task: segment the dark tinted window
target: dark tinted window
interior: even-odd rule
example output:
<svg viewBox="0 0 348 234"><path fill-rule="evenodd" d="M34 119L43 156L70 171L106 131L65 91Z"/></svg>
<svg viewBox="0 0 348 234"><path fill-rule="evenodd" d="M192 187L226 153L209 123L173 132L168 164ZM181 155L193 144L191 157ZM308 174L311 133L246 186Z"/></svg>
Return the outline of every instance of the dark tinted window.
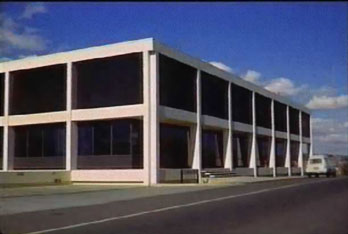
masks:
<svg viewBox="0 0 348 234"><path fill-rule="evenodd" d="M60 65L56 65L32 69L16 71L10 73L10 114L14 115L19 114L24 114L46 112L66 110L66 65L62 64Z"/></svg>
<svg viewBox="0 0 348 234"><path fill-rule="evenodd" d="M188 160L188 144L189 128L187 127L178 126L166 124L160 124L160 168L186 168L190 167Z"/></svg>
<svg viewBox="0 0 348 234"><path fill-rule="evenodd" d="M271 112L271 99L263 96L256 93L255 98L257 99L255 100L256 106L256 122L257 126L260 126L266 128L270 128L272 127Z"/></svg>
<svg viewBox="0 0 348 234"><path fill-rule="evenodd" d="M5 79L5 75L4 73L0 73L0 116L3 116L4 114L4 87Z"/></svg>
<svg viewBox="0 0 348 234"><path fill-rule="evenodd" d="M232 84L232 109L233 121L240 122L248 124L252 124L252 92L249 90L239 86Z"/></svg>
<svg viewBox="0 0 348 234"><path fill-rule="evenodd" d="M14 132L14 143L15 147L14 152L15 157L38 157L65 156L65 123L60 123L58 124L47 124L37 125L19 126L13 128Z"/></svg>
<svg viewBox="0 0 348 234"><path fill-rule="evenodd" d="M160 54L159 59L159 66L160 80L159 78L160 105L181 109L194 112L196 111L196 78L197 72L194 68L170 58Z"/></svg>
<svg viewBox="0 0 348 234"><path fill-rule="evenodd" d="M287 130L287 120L286 105L283 104L276 101L274 101L274 105L275 123L275 130L278 131L286 132Z"/></svg>
<svg viewBox="0 0 348 234"><path fill-rule="evenodd" d="M202 115L208 115L224 119L228 119L228 82L217 77L203 72L201 74L202 98Z"/></svg>
<svg viewBox="0 0 348 234"><path fill-rule="evenodd" d="M136 104L143 103L143 90L142 57L142 53L135 53L126 55L83 61L74 63L74 76L76 86L74 89L77 94L77 100L72 102L74 109L104 107Z"/></svg>
<svg viewBox="0 0 348 234"><path fill-rule="evenodd" d="M78 122L78 168L83 169L109 169L116 168L120 169L125 168L143 168L143 138L142 123L140 120L132 119L119 119L117 120L106 120L98 121Z"/></svg>
<svg viewBox="0 0 348 234"><path fill-rule="evenodd" d="M224 167L223 160L223 135L222 131L203 130L202 139L202 167L205 168L219 168Z"/></svg>
<svg viewBox="0 0 348 234"><path fill-rule="evenodd" d="M310 137L310 116L306 113L302 112L302 135L305 137Z"/></svg>
<svg viewBox="0 0 348 234"><path fill-rule="evenodd" d="M297 134L298 136L299 132L299 110L295 109L291 107L290 108L290 133L293 134Z"/></svg>

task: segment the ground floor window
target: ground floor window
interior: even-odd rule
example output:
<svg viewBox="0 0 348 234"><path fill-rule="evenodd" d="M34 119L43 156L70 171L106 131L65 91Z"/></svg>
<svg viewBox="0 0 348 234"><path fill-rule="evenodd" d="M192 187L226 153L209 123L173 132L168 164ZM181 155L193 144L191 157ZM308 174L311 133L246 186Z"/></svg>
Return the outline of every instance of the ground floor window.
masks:
<svg viewBox="0 0 348 234"><path fill-rule="evenodd" d="M233 163L234 167L249 167L251 150L251 142L252 138L250 133L240 133L234 132L233 135Z"/></svg>
<svg viewBox="0 0 348 234"><path fill-rule="evenodd" d="M77 169L134 169L143 168L143 130L142 121L137 119L118 119L114 120L90 121L77 123L78 133L78 152Z"/></svg>
<svg viewBox="0 0 348 234"><path fill-rule="evenodd" d="M299 142L297 141L291 141L290 145L291 147L290 146L291 162L291 167L298 167L298 163L299 149Z"/></svg>
<svg viewBox="0 0 348 234"><path fill-rule="evenodd" d="M202 133L202 167L205 168L220 168L224 167L223 160L223 132L221 131L207 130L203 130Z"/></svg>
<svg viewBox="0 0 348 234"><path fill-rule="evenodd" d="M286 151L287 145L287 141L288 140L284 139L277 138L276 141L276 166L279 167L284 167L285 165Z"/></svg>
<svg viewBox="0 0 348 234"><path fill-rule="evenodd" d="M269 167L270 154L271 146L271 137L263 136L258 136L257 139L258 148L259 158L257 165L261 167Z"/></svg>
<svg viewBox="0 0 348 234"><path fill-rule="evenodd" d="M310 148L310 144L308 143L304 143L302 144L303 160L303 165L306 167L309 157Z"/></svg>
<svg viewBox="0 0 348 234"><path fill-rule="evenodd" d="M50 124L30 125L13 127L13 138L12 138L14 145L14 169L61 169L65 168L65 132L66 127L65 123L57 123L55 124Z"/></svg>
<svg viewBox="0 0 348 234"><path fill-rule="evenodd" d="M190 129L189 127L181 126L166 124L160 124L160 168L190 168L192 163L189 160L188 153L189 155L189 145Z"/></svg>
<svg viewBox="0 0 348 234"><path fill-rule="evenodd" d="M2 169L3 165L3 127L0 127L0 170Z"/></svg>

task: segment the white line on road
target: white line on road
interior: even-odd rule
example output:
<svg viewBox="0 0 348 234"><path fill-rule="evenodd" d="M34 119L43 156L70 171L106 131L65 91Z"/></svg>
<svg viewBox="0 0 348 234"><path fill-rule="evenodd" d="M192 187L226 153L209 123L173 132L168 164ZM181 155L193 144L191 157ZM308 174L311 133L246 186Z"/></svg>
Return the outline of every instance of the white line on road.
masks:
<svg viewBox="0 0 348 234"><path fill-rule="evenodd" d="M145 211L140 212L126 215L112 217L93 221L87 222L71 225L55 228L38 231L34 232L26 233L27 234L40 234L57 231L71 229L89 225L98 224L106 222L135 217L148 214L161 212L171 210L199 205L209 203L215 202L241 197L253 195L272 191L290 188L305 185L318 183L330 181L330 180L324 180L307 183L295 184L287 185L274 188L264 189L252 192L245 193L241 194L227 196L199 201L190 203L172 206L161 208Z"/></svg>

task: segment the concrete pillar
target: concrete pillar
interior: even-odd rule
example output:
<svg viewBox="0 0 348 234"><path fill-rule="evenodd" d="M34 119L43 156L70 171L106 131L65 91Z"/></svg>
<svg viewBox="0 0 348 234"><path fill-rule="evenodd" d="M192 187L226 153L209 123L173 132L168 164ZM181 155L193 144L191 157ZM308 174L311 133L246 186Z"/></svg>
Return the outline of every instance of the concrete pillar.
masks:
<svg viewBox="0 0 348 234"><path fill-rule="evenodd" d="M287 117L287 145L286 154L285 167L289 168L288 169L288 176L291 176L292 172L291 174L291 147L290 143L291 143L290 124L290 108L291 107L287 106L287 111L286 109Z"/></svg>
<svg viewBox="0 0 348 234"><path fill-rule="evenodd" d="M4 86L4 117L3 136L3 168L2 166L3 171L7 171L13 169L13 153L11 156L8 151L9 141L9 129L8 125L9 107L9 101L10 77L10 73L6 71L5 75Z"/></svg>
<svg viewBox="0 0 348 234"><path fill-rule="evenodd" d="M312 157L314 153L313 150L314 149L313 146L313 132L312 128L313 130L312 121L312 116L310 116L310 148L309 157Z"/></svg>
<svg viewBox="0 0 348 234"><path fill-rule="evenodd" d="M74 98L75 100L75 95L73 92L73 88L75 81L73 74L73 69L72 62L68 62L67 65L67 75L66 82L67 86L66 93L67 91L66 98L66 109L67 113L66 130L66 170L68 171L76 169L77 163L77 147L78 147L77 143L77 138L78 136L77 131L77 127L75 123L72 123L72 103Z"/></svg>
<svg viewBox="0 0 348 234"><path fill-rule="evenodd" d="M232 109L232 95L231 97L232 89L232 84L233 83L229 82L228 91L228 119L229 127L227 132L226 147L225 159L224 163L224 167L229 169L232 170L233 168L233 128Z"/></svg>
<svg viewBox="0 0 348 234"><path fill-rule="evenodd" d="M275 150L276 145L275 138L275 118L274 105L274 101L272 98L271 107L271 126L272 132L271 143L270 158L270 162L269 167L273 169L273 177L276 177L276 159Z"/></svg>
<svg viewBox="0 0 348 234"><path fill-rule="evenodd" d="M145 111L143 118L143 162L144 180L144 184L149 185L150 185L151 177L150 163L151 159L151 152L150 137L151 135L150 130L151 132L150 125L150 110L151 112L150 103L150 56L148 51L144 51L143 54L143 96Z"/></svg>
<svg viewBox="0 0 348 234"><path fill-rule="evenodd" d="M196 88L197 92L196 93L197 111L196 120L197 122L195 130L195 135L194 140L195 140L194 144L194 148L193 159L192 168L198 170L198 172L199 184L201 181L202 159L202 139L201 112L201 71L197 69Z"/></svg>
<svg viewBox="0 0 348 234"><path fill-rule="evenodd" d="M298 161L298 165L301 169L301 176L304 176L303 154L303 150L302 145L303 144L302 137L302 113L303 112L299 111L299 139L300 137L299 142L299 150Z"/></svg>
<svg viewBox="0 0 348 234"><path fill-rule="evenodd" d="M150 114L150 184L157 184L159 181L159 159L160 161L159 155L160 151L159 144L159 131L159 89L159 57L157 52L151 52L150 55Z"/></svg>
<svg viewBox="0 0 348 234"><path fill-rule="evenodd" d="M257 177L257 162L258 154L257 145L257 141L256 122L256 107L255 92L252 92L252 124L253 128L252 137L252 141L251 154L249 167L254 169L254 177Z"/></svg>

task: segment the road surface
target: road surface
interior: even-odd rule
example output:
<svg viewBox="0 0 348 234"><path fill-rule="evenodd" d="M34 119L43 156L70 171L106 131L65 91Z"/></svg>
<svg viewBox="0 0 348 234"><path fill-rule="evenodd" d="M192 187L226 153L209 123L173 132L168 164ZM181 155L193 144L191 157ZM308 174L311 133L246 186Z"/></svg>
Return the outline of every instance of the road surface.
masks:
<svg viewBox="0 0 348 234"><path fill-rule="evenodd" d="M241 186L231 186L199 191L149 197L89 206L40 211L9 215L0 217L2 233L50 233L59 234L74 233L93 234L97 233L158 234L205 234L244 233L287 234L322 234L348 234L348 177L331 178L296 179L249 184Z"/></svg>

